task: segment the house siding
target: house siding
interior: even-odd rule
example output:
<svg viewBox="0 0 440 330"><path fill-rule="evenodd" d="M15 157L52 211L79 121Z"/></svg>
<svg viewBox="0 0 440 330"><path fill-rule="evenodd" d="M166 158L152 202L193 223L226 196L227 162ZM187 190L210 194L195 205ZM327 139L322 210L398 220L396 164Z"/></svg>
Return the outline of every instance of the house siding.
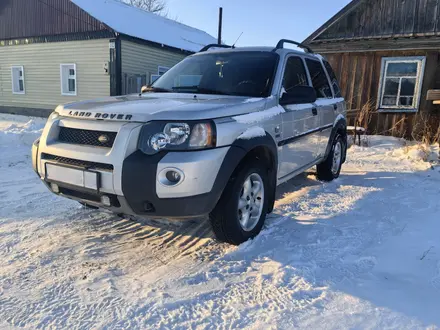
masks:
<svg viewBox="0 0 440 330"><path fill-rule="evenodd" d="M142 75L147 75L147 82L148 84L151 74L157 74L158 70L158 66L172 67L189 55L181 53L163 49L156 47L130 41L122 40L121 43L121 62L122 80L126 79L131 76Z"/></svg>
<svg viewBox="0 0 440 330"><path fill-rule="evenodd" d="M323 54L330 62L339 80L342 93L346 100L349 125L353 125L362 108L367 107L371 114L371 118L368 127L370 133L375 134L381 134L398 136L403 137L412 137L417 115L421 116L426 115L439 113L439 108L427 100L427 94L429 89L436 89L440 88L439 74L440 54L438 51L428 50L413 50L411 51L393 51L371 52L341 53L327 53ZM377 112L377 103L379 91L382 58L387 57L406 57L409 56L426 56L426 63L420 100L419 110L417 114L411 113L394 112L384 113Z"/></svg>
<svg viewBox="0 0 440 330"><path fill-rule="evenodd" d="M0 47L0 107L36 108L47 109L53 109L59 104L110 95L110 76L104 73L104 63L109 63L109 39L96 39L98 40L77 41L50 43L45 43ZM63 63L75 63L77 70L77 96L61 96L60 65ZM26 94L22 95L12 94L12 87L11 66L19 65L24 67L25 85Z"/></svg>

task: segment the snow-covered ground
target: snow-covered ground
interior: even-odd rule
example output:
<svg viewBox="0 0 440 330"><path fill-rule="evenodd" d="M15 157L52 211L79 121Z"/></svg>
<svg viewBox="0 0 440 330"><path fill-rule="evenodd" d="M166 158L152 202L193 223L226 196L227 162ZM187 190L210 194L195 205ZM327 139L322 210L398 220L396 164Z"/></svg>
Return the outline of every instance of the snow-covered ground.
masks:
<svg viewBox="0 0 440 330"><path fill-rule="evenodd" d="M263 232L255 239L237 247L216 243L206 222L198 221L175 223L147 221L135 222L104 212L83 209L76 203L50 194L32 171L29 153L32 142L43 125L43 120L0 114L0 328L121 329L228 329L237 328L260 329L329 329L440 328L440 168L421 160L434 157L397 139L380 137L369 137L370 147L354 147L349 150L348 160L339 179L331 183L318 182L312 172L298 177L279 188L275 213L269 216Z"/></svg>

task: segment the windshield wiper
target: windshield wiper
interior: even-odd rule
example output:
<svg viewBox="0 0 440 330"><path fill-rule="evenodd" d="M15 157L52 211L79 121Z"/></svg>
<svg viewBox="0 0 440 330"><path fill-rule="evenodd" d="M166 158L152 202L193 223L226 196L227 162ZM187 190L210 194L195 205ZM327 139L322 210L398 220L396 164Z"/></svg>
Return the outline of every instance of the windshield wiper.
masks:
<svg viewBox="0 0 440 330"><path fill-rule="evenodd" d="M158 93L170 93L173 91L164 88L156 87L148 87L142 91L144 92L142 93L149 93L153 92Z"/></svg>
<svg viewBox="0 0 440 330"><path fill-rule="evenodd" d="M210 94L223 95L227 95L229 94L216 90L207 88L203 88L198 86L178 86L172 88L174 92L175 91L186 92L191 93Z"/></svg>

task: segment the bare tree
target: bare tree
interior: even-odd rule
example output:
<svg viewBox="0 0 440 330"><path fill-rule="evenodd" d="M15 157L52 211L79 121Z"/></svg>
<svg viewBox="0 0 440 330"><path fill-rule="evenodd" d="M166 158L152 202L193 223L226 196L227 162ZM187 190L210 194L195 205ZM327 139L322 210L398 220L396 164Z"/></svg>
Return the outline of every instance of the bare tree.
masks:
<svg viewBox="0 0 440 330"><path fill-rule="evenodd" d="M123 0L124 2L128 4L145 10L157 14L164 16L167 16L166 7L166 1L164 0Z"/></svg>

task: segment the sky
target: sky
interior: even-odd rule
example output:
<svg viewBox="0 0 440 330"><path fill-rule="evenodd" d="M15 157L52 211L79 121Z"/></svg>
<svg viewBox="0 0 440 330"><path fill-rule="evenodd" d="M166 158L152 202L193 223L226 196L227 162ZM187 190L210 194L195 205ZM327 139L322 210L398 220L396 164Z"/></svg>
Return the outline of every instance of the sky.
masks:
<svg viewBox="0 0 440 330"><path fill-rule="evenodd" d="M242 32L244 32L236 46L275 46L278 41L284 38L302 41L351 1L349 0L269 0L265 1L259 0L166 0L170 18L176 18L180 22L205 31L217 38L218 22L218 8L223 6L223 41L227 44L233 44Z"/></svg>

